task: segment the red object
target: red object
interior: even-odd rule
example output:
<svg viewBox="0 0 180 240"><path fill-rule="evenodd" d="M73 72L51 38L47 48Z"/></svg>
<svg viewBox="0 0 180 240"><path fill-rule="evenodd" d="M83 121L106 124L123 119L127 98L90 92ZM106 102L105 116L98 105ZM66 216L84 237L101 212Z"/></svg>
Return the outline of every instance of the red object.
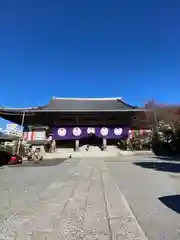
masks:
<svg viewBox="0 0 180 240"><path fill-rule="evenodd" d="M12 155L10 160L8 164L12 165L21 164L22 162L22 157L18 155Z"/></svg>

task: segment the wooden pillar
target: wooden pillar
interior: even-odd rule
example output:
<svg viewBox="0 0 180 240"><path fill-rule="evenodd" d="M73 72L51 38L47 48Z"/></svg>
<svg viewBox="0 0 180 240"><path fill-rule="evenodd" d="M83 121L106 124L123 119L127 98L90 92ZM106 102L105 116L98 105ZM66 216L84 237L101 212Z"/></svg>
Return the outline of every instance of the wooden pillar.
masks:
<svg viewBox="0 0 180 240"><path fill-rule="evenodd" d="M103 140L103 150L107 149L107 139L103 138L102 142Z"/></svg>
<svg viewBox="0 0 180 240"><path fill-rule="evenodd" d="M79 149L79 140L75 140L75 151L78 151Z"/></svg>
<svg viewBox="0 0 180 240"><path fill-rule="evenodd" d="M54 140L52 140L52 152L56 152L56 141Z"/></svg>

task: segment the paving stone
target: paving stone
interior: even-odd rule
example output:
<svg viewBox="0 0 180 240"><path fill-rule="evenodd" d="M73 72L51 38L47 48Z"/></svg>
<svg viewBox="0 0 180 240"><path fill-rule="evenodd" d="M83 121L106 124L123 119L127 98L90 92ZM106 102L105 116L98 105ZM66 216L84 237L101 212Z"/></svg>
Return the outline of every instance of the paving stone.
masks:
<svg viewBox="0 0 180 240"><path fill-rule="evenodd" d="M86 211L81 234L80 233L81 238L87 238L87 236L92 235L97 235L102 234L103 236L107 236L109 235L109 231L106 213L105 208L104 196L103 196L101 180L100 168L97 164L92 177L91 183L87 205Z"/></svg>
<svg viewBox="0 0 180 240"><path fill-rule="evenodd" d="M46 213L50 214L49 213L52 208L47 211L48 209L46 205L45 207L42 201L41 202L39 201L40 202L35 202L35 203L28 206L27 207L32 209L29 213L31 212L36 213L36 218L33 218L33 221L31 221L32 216L30 213L28 216L28 223L32 222L37 226L39 222L44 223L44 225L48 225L47 224L52 221L46 216L43 215ZM25 213L27 208L24 208L26 209L20 211L20 212L13 215L12 216L12 217L1 224L1 228L7 230L6 232L6 236L9 236L16 235L16 232L23 224L23 228L26 227L27 223L25 225L22 221L23 217L22 217L24 212ZM72 194L71 193L73 188L72 181L70 185L68 182L67 185L69 184L69 189L68 186L64 188L64 192L60 190L62 198L63 194L67 202L69 195L67 196L68 193ZM45 193L44 200L49 198L51 196L52 192L52 186L50 186ZM63 184L59 184L59 190L61 189L62 185ZM58 191L57 187L57 183L56 185L56 195ZM75 172L78 168L75 168L74 171ZM44 214L42 214L43 211L41 210L44 210ZM53 182L53 186L55 185ZM73 182L76 183L76 181ZM51 192L51 194L48 193ZM23 215L26 216L26 215L27 214ZM70 188L71 185L71 190Z"/></svg>
<svg viewBox="0 0 180 240"><path fill-rule="evenodd" d="M4 169L0 168L0 191L1 195L0 212L0 222L3 222L16 212L16 209L23 208L23 207L27 208L27 204L38 200L40 193L45 189L53 182L57 180L60 181L66 182L69 176L68 171L75 172L76 170L76 166L80 161L74 158L72 162L68 160L68 163L64 163L56 166L40 167L36 166L29 167L21 165L13 167L10 166Z"/></svg>
<svg viewBox="0 0 180 240"><path fill-rule="evenodd" d="M111 229L112 239L114 240L119 239L123 240L132 239L141 239L146 240L147 238L142 231L129 207L128 206L123 196L119 190L117 185L114 182L108 171L103 171L102 174L103 183L106 202L109 221L109 224Z"/></svg>
<svg viewBox="0 0 180 240"><path fill-rule="evenodd" d="M27 202L27 197L24 197L22 203L28 202L27 206L18 207L16 211L5 221L0 223L0 239L23 240L89 240L108 240L130 240L134 239L145 240L144 236L138 227L135 219L109 173L103 159L90 159L82 159L78 164L65 173L68 176L58 177L54 178L51 182L46 180L44 189L39 192L34 201ZM60 171L61 165L56 167L56 175Z"/></svg>
<svg viewBox="0 0 180 240"><path fill-rule="evenodd" d="M110 239L109 234L107 235L98 234L96 235L89 235L84 237L83 240L109 240Z"/></svg>
<svg viewBox="0 0 180 240"><path fill-rule="evenodd" d="M82 180L79 183L78 188L74 191L74 195L68 201L66 206L61 215L61 218L58 225L56 227L57 231L67 239L72 239L73 236L76 236L76 240L79 235L79 234L82 224L84 217L86 206L87 198L89 190L90 180L90 176L91 174L88 170L88 178L83 178L82 176ZM84 173L85 177L86 173Z"/></svg>

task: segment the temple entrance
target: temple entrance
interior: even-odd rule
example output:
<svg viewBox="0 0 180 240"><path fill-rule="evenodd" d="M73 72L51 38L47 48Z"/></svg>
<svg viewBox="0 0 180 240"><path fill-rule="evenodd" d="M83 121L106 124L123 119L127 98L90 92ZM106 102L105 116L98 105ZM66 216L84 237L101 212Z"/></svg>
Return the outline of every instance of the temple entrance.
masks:
<svg viewBox="0 0 180 240"><path fill-rule="evenodd" d="M108 139L107 142L108 145L112 145L117 146L118 144L118 140L116 139Z"/></svg>
<svg viewBox="0 0 180 240"><path fill-rule="evenodd" d="M74 140L56 140L56 149L74 149L75 145Z"/></svg>
<svg viewBox="0 0 180 240"><path fill-rule="evenodd" d="M92 134L90 135L86 138L84 138L80 139L80 146L88 145L90 146L94 146L101 147L102 145L102 138L97 137L95 134Z"/></svg>

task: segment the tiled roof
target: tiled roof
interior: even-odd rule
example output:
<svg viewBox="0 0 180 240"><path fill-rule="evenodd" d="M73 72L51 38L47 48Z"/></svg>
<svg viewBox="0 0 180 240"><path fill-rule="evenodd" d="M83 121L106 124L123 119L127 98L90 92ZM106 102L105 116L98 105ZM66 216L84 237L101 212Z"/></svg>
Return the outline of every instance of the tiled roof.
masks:
<svg viewBox="0 0 180 240"><path fill-rule="evenodd" d="M0 108L0 112L15 112L41 112L45 111L64 112L99 112L104 111L102 112L115 111L126 111L131 110L137 108L126 103L120 98L57 98L53 97L47 105L34 108Z"/></svg>
<svg viewBox="0 0 180 240"><path fill-rule="evenodd" d="M134 108L136 108L124 102L119 98L53 98L47 106L43 107L43 109L52 110L50 111L55 110L69 112L75 112L75 111L79 112L84 111L82 112L95 111L106 111L129 110Z"/></svg>

